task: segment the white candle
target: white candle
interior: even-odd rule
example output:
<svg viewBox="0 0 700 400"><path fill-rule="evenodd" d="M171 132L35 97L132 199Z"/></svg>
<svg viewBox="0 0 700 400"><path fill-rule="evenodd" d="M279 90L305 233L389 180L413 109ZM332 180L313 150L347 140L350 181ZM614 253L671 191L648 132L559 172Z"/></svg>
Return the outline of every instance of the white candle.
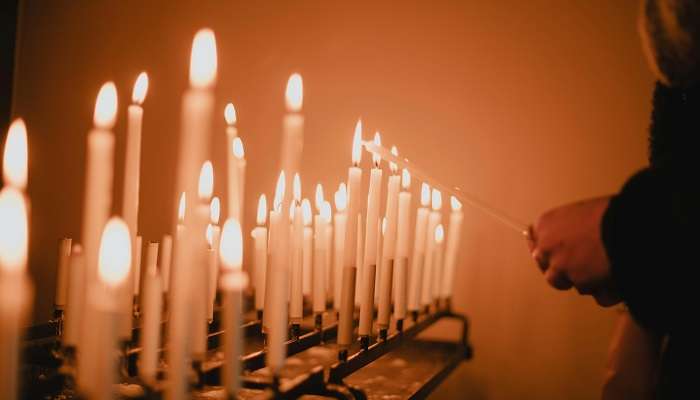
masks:
<svg viewBox="0 0 700 400"><path fill-rule="evenodd" d="M325 254L325 285L326 289L325 294L326 302L332 298L333 288L332 276L333 266L333 233L334 231L332 221L332 210L330 201L325 201L323 208L327 207L328 213L324 238L325 242L324 244Z"/></svg>
<svg viewBox="0 0 700 400"><path fill-rule="evenodd" d="M69 270L67 303L64 317L65 321L62 340L62 344L67 347L77 347L80 342L80 331L84 306L86 286L85 285L85 275L84 260L82 246L77 244L72 247L69 263Z"/></svg>
<svg viewBox="0 0 700 400"><path fill-rule="evenodd" d="M333 289L333 306L337 313L340 309L342 280L344 247L345 241L345 235L347 219L346 209L347 205L347 191L345 183L341 183L338 190L335 194L335 199L336 212L334 216L334 221L333 225L334 231L333 256L333 274L334 280Z"/></svg>
<svg viewBox="0 0 700 400"><path fill-rule="evenodd" d="M304 226L303 233L303 290L304 296L311 297L312 279L313 244L313 230L311 226L313 215L310 203L308 199L304 199L302 202L302 213Z"/></svg>
<svg viewBox="0 0 700 400"><path fill-rule="evenodd" d="M380 280L379 266L383 265L382 264L382 247L384 236L385 231L386 233L386 218L382 217L377 227L377 236L376 250L377 248L376 263L377 267L375 268L374 275L374 289L374 300L373 305L375 308L378 307Z"/></svg>
<svg viewBox="0 0 700 400"><path fill-rule="evenodd" d="M391 310L391 300L394 269L394 261L396 245L399 195L401 177L397 174L398 170L396 164L390 162L390 167L392 174L388 180L386 210L385 215L386 225L386 229L383 240L379 300L377 321L380 329L388 329ZM392 147L392 153L396 153L396 147Z"/></svg>
<svg viewBox="0 0 700 400"><path fill-rule="evenodd" d="M422 285L425 250L427 223L429 212L427 207L430 203L431 198L430 187L424 182L421 187L421 204L416 213L416 218L412 264L410 272L410 276L408 298L408 310L413 311L418 311L420 307L420 300Z"/></svg>
<svg viewBox="0 0 700 400"><path fill-rule="evenodd" d="M451 196L451 211L449 222L444 266L445 270L443 277L441 292L442 299L451 299L453 292L453 282L456 265L457 255L460 243L461 231L461 227L464 216L462 210L462 204L453 196Z"/></svg>
<svg viewBox="0 0 700 400"><path fill-rule="evenodd" d="M435 230L441 219L441 215L440 211L442 203L441 198L441 194L438 190L433 188L432 191L431 204L432 210L429 214L425 239L425 257L423 271L423 283L421 293L421 305L425 307L430 305L432 298L433 280L436 273L434 260L435 252Z"/></svg>
<svg viewBox="0 0 700 400"><path fill-rule="evenodd" d="M203 163L200 172L198 194L199 201L194 211L196 221L204 221L203 225L196 224L202 229L195 229L192 235L188 233L188 238L196 244L195 250L196 254L190 267L193 271L191 278L190 306L192 315L190 324L192 343L191 353L194 360L203 360L206 354L207 348L208 318L207 314L209 271L209 257L207 253L206 232L207 222L210 218L210 203L213 190L214 177L212 164L208 160Z"/></svg>
<svg viewBox="0 0 700 400"><path fill-rule="evenodd" d="M238 132L235 125L237 122L237 114L234 106L231 102L225 106L224 115L227 126L226 129L226 137L227 177L227 212L230 217L241 219L239 214L240 208L239 203L242 198L238 194L239 187L238 180L239 178L237 162L233 154L234 144L233 146L234 139L238 137Z"/></svg>
<svg viewBox="0 0 700 400"><path fill-rule="evenodd" d="M163 292L165 293L169 292L170 274L172 260L172 256L173 240L171 235L165 234L162 239L160 247L160 273L163 286Z"/></svg>
<svg viewBox="0 0 700 400"><path fill-rule="evenodd" d="M315 314L319 314L325 312L326 306L326 262L327 242L326 238L327 232L327 226L330 219L330 203L323 202L321 208L321 213L315 217L314 259L313 266L313 298L312 309Z"/></svg>
<svg viewBox="0 0 700 400"><path fill-rule="evenodd" d="M210 223L207 228L207 240L209 245L208 252L208 270L207 291L208 295L207 308L207 318L210 323L214 320L214 306L217 290L217 284L219 276L219 271L218 252L221 230L218 225L220 217L220 201L218 197L214 197L210 204Z"/></svg>
<svg viewBox="0 0 700 400"><path fill-rule="evenodd" d="M303 85L302 78L298 73L294 73L289 77L286 88L285 95L286 113L283 120L283 133L281 145L281 159L280 169L286 172L287 187L291 186L291 181L294 175L299 172L304 139L304 118L301 112L303 101ZM288 189L285 196L283 203L286 207L290 202L292 194Z"/></svg>
<svg viewBox="0 0 700 400"><path fill-rule="evenodd" d="M443 245L444 237L444 229L441 223L435 228L434 239L434 247L433 268L434 272L433 275L431 295L433 301L437 301L440 296L440 290L442 282L443 272L443 259L444 249Z"/></svg>
<svg viewBox="0 0 700 400"><path fill-rule="evenodd" d="M242 291L247 287L248 281L247 275L241 270L243 253L242 233L239 222L235 219L229 218L224 225L220 243L219 251L222 268L221 286L223 302L223 322L224 336L223 340L224 356L224 362L222 370L222 382L228 398L235 398L240 387L240 374L241 370L240 361L243 346L241 324Z"/></svg>
<svg viewBox="0 0 700 400"><path fill-rule="evenodd" d="M140 289L141 266L142 252L142 243L143 241L141 236L136 236L134 241L131 242L135 244L132 249L133 253L132 258L132 272L130 273L130 277L133 277L133 295L139 295Z"/></svg>
<svg viewBox="0 0 700 400"><path fill-rule="evenodd" d="M154 385L157 381L158 353L160 346L160 333L162 313L162 302L163 298L162 283L161 277L157 268L157 261L159 244L156 242L150 242L147 248L146 265L144 276L143 289L143 295L141 299L142 319L143 323L141 337L141 351L138 370L140 378L149 385Z"/></svg>
<svg viewBox="0 0 700 400"><path fill-rule="evenodd" d="M303 237L303 221L301 201L301 182L298 174L295 174L293 181L293 191L294 201L290 206L293 213L290 245L291 257L291 295L289 313L289 317L292 324L300 324L303 316Z"/></svg>
<svg viewBox="0 0 700 400"><path fill-rule="evenodd" d="M72 239L68 238L64 238L59 242L59 246L57 268L57 281L54 305L56 310L64 310L67 303L69 264L71 249Z"/></svg>
<svg viewBox="0 0 700 400"><path fill-rule="evenodd" d="M403 189L399 195L397 221L397 234L394 270L395 283L394 298L394 315L396 320L403 320L406 316L407 297L408 259L409 254L410 222L411 197L410 188L410 172L403 168L401 184Z"/></svg>
<svg viewBox="0 0 700 400"><path fill-rule="evenodd" d="M262 311L264 306L266 277L268 244L268 231L265 225L267 216L267 203L265 194L261 194L258 203L256 223L257 221L257 226L252 230L251 234L254 243L253 262L253 279L255 302L255 308L258 312Z"/></svg>
<svg viewBox="0 0 700 400"><path fill-rule="evenodd" d="M231 151L233 155L234 170L230 179L229 184L235 187L235 207L232 213L240 218L243 214L244 196L245 178L246 164L247 164L244 153L244 149L242 141L240 137L235 137L232 142L232 147Z"/></svg>
<svg viewBox="0 0 700 400"><path fill-rule="evenodd" d="M358 244L357 235L357 223L360 204L360 189L362 177L362 171L359 167L361 159L362 127L361 121L357 122L355 129L352 151L352 161L353 165L349 168L347 185L349 202L347 215L348 221L345 234L345 246L341 290L341 307L339 311L339 317L337 341L340 348L345 351L352 343L353 335L356 275L357 268L356 261L358 257L355 249Z"/></svg>

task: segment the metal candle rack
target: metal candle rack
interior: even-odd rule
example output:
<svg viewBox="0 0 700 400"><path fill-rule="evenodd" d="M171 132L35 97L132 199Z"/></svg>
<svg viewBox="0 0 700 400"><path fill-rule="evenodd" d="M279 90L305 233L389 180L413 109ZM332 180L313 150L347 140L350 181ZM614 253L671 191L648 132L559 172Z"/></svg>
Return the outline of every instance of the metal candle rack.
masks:
<svg viewBox="0 0 700 400"><path fill-rule="evenodd" d="M404 321L400 330L391 330L386 338L377 338L365 348L358 343L351 347L347 359L340 362L336 348L337 323L333 321L334 313L330 312L324 316L329 320L319 329L313 315L304 319L302 334L289 339L286 343L287 354L290 360L295 358L294 366L284 368L280 377L273 377L265 367L266 349L262 346L263 336L259 319L242 325L247 347L242 362L244 373L239 398L295 398L305 394L344 399L365 399L387 391L401 398L423 398L432 390L461 362L472 357L472 349L468 341L468 322L465 316L452 312L449 302L445 302ZM30 328L25 345L23 374L24 398L79 398L72 390L73 384L71 367L73 354L60 346L60 318L45 324ZM208 341L209 353L205 361L195 366L197 378L193 384L194 398L209 391L220 390L220 372L224 362L218 352L222 331L216 318L210 326ZM148 387L137 378L137 360L141 348L126 345L122 365L123 382L143 386L139 395L126 397L148 399L162 399L162 387ZM442 319L453 319L461 323L461 335L455 342L436 342L416 339L419 334ZM388 372L392 378L378 383L376 377ZM139 328L134 328L134 340L141 334ZM407 374L395 373L397 367Z"/></svg>

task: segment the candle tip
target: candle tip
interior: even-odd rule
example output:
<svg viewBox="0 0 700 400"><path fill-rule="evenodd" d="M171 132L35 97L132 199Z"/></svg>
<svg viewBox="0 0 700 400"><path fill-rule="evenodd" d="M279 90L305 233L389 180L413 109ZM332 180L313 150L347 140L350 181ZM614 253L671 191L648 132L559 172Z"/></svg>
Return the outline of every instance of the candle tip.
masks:
<svg viewBox="0 0 700 400"><path fill-rule="evenodd" d="M217 59L216 40L214 32L211 29L205 28L197 32L193 40L190 63L190 85L197 88L206 88L211 86L215 83L217 71Z"/></svg>
<svg viewBox="0 0 700 400"><path fill-rule="evenodd" d="M342 212L346 209L347 205L347 189L345 183L341 183L338 189L335 194L335 202L337 212Z"/></svg>
<svg viewBox="0 0 700 400"><path fill-rule="evenodd" d="M243 248L241 227L239 221L233 218L226 219L222 232L219 246L220 259L224 268L228 270L240 270L242 265Z"/></svg>
<svg viewBox="0 0 700 400"><path fill-rule="evenodd" d="M390 166L390 171L393 173L391 174L395 174L398 172L398 168L397 164L392 161L391 160L389 164ZM398 150L396 146L395 145L391 147L391 154L398 157Z"/></svg>
<svg viewBox="0 0 700 400"><path fill-rule="evenodd" d="M330 222L331 220L331 216L332 212L330 202L326 201L324 201L321 206L320 211L319 213L322 219L326 222Z"/></svg>
<svg viewBox="0 0 700 400"><path fill-rule="evenodd" d="M218 196L214 196L210 204L210 220L212 224L218 224L220 219L220 200Z"/></svg>
<svg viewBox="0 0 700 400"><path fill-rule="evenodd" d="M285 190L285 173L282 169L278 178L276 186L275 193L273 200L273 208L276 210L280 208L282 204L284 198Z"/></svg>
<svg viewBox="0 0 700 400"><path fill-rule="evenodd" d="M303 222L305 226L309 226L311 224L312 218L312 212L311 205L309 200L305 198L302 202L301 204L302 212Z"/></svg>
<svg viewBox="0 0 700 400"><path fill-rule="evenodd" d="M26 201L22 193L15 187L8 186L0 191L0 229L0 271L5 272L19 272L26 267L28 240L28 232L27 209Z"/></svg>
<svg viewBox="0 0 700 400"><path fill-rule="evenodd" d="M455 211L461 210L462 206L462 204L455 196L451 196L450 201L452 210Z"/></svg>
<svg viewBox="0 0 700 400"><path fill-rule="evenodd" d="M235 157L241 161L244 157L244 149L242 141L243 140L239 137L235 137L232 142L232 152Z"/></svg>
<svg viewBox="0 0 700 400"><path fill-rule="evenodd" d="M404 190L408 190L410 188L411 180L411 175L407 168L406 170L405 167L402 171L401 185Z"/></svg>
<svg viewBox="0 0 700 400"><path fill-rule="evenodd" d="M206 200L210 199L213 193L214 175L212 162L208 160L203 163L200 171L198 189L198 195L201 200Z"/></svg>
<svg viewBox="0 0 700 400"><path fill-rule="evenodd" d="M441 209L442 205L442 199L441 192L433 187L432 192L432 197L431 202L432 208L434 211L438 211Z"/></svg>
<svg viewBox="0 0 700 400"><path fill-rule="evenodd" d="M179 198L178 209L178 221L179 223L183 223L185 218L186 208L186 193L182 192Z"/></svg>
<svg viewBox="0 0 700 400"><path fill-rule="evenodd" d="M359 165L361 161L362 151L362 120L359 118L356 124L353 138L352 151L352 161L355 166Z"/></svg>
<svg viewBox="0 0 700 400"><path fill-rule="evenodd" d="M374 166L378 168L380 166L381 158L380 154L378 152L374 152L373 154L372 152L372 158L374 165ZM375 133L373 141L376 146L381 146L381 139L380 132L375 132Z"/></svg>
<svg viewBox="0 0 700 400"><path fill-rule="evenodd" d="M315 206L318 211L320 211L324 201L324 195L323 188L321 183L316 184L315 195Z"/></svg>
<svg viewBox="0 0 700 400"><path fill-rule="evenodd" d="M431 191L430 187L427 183L423 182L421 186L421 204L423 207L427 207L430 203L431 199Z"/></svg>
<svg viewBox="0 0 700 400"><path fill-rule="evenodd" d="M295 173L293 180L293 197L295 201L300 202L301 200L301 191L302 193L300 177L298 173Z"/></svg>
<svg viewBox="0 0 700 400"><path fill-rule="evenodd" d="M117 287L125 280L129 273L131 265L131 240L128 226L121 218L113 217L106 224L103 231L100 244L98 262L98 273L101 281L112 287Z"/></svg>
<svg viewBox="0 0 700 400"><path fill-rule="evenodd" d="M439 224L435 229L434 238L436 243L442 243L444 239L444 229L442 224Z"/></svg>
<svg viewBox="0 0 700 400"><path fill-rule="evenodd" d="M132 93L132 102L139 105L143 104L147 93L149 84L149 80L148 76L146 72L141 72L138 76L135 82Z"/></svg>
<svg viewBox="0 0 700 400"><path fill-rule="evenodd" d="M23 191L26 187L28 178L28 143L26 126L22 118L16 118L9 127L5 143L3 159L3 175L4 183L9 186L13 186Z"/></svg>
<svg viewBox="0 0 700 400"><path fill-rule="evenodd" d="M298 112L301 110L303 102L303 84L301 75L297 73L293 73L290 77L287 84L285 96L287 110L291 112Z"/></svg>
<svg viewBox="0 0 700 400"><path fill-rule="evenodd" d="M257 212L257 216L256 221L259 226L261 226L265 224L267 215L267 203L266 196L265 194L261 194L259 198Z"/></svg>
<svg viewBox="0 0 700 400"><path fill-rule="evenodd" d="M228 103L225 107L224 114L225 120L228 125L232 125L236 124L237 120L237 114L234 106L232 103Z"/></svg>
<svg viewBox="0 0 700 400"><path fill-rule="evenodd" d="M102 86L98 94L95 106L93 121L96 127L103 129L111 129L114 125L116 119L116 115L118 103L116 87L114 83L110 81L102 85Z"/></svg>

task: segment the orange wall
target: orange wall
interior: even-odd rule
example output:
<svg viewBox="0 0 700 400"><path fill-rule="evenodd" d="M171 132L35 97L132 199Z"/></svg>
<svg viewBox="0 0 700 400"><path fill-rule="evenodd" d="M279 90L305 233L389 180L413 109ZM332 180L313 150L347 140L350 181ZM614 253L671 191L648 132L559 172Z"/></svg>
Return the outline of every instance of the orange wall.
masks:
<svg viewBox="0 0 700 400"><path fill-rule="evenodd" d="M459 185L488 202L527 222L546 208L583 197L610 193L644 162L652 77L645 67L636 32L636 1L416 1L394 2L360 1L239 2L193 1L24 1L22 11L13 114L25 117L30 131L31 270L37 289L36 321L49 318L54 287L57 240L64 236L79 238L82 196L85 135L90 126L96 92L105 80L116 80L122 106L117 126L117 171L115 183L115 211L120 209L126 104L136 75L145 68L152 78L145 106L140 231L145 241L157 239L170 228L181 93L185 89L191 38L198 27L209 26L217 33L219 61L217 140L223 142L223 104L233 100L239 113L239 131L245 143L248 165L245 224L251 226L256 199L261 190L271 195L276 174L284 88L288 75L297 70L304 76L306 131L302 177L308 194L317 180L335 188L349 165L351 133L358 115L365 121L366 137L379 128L384 139L447 183ZM476 359L464 367L436 397L470 393L475 398L593 398L597 393L614 311L597 308L590 299L549 290L534 267L521 237L467 208L461 268L457 273L456 306L471 316ZM223 171L224 151L220 145L212 156L218 173ZM221 172L216 181L218 194L224 193Z"/></svg>

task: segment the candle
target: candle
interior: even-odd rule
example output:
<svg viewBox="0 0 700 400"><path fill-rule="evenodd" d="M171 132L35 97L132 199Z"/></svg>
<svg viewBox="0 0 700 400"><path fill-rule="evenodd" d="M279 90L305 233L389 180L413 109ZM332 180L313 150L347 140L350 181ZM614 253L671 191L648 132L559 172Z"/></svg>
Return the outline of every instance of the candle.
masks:
<svg viewBox="0 0 700 400"><path fill-rule="evenodd" d="M160 345L160 328L162 313L162 301L163 297L162 284L162 280L157 268L157 261L159 244L156 242L150 242L147 247L146 264L143 286L143 295L141 299L142 321L143 320L140 346L142 350L139 360L139 366L138 370L139 376L143 381L152 386L157 382L158 352Z"/></svg>
<svg viewBox="0 0 700 400"><path fill-rule="evenodd" d="M291 180L295 174L299 172L299 167L303 148L304 134L304 118L301 112L303 101L303 84L301 75L294 73L289 77L286 88L285 95L286 113L283 120L283 134L281 148L281 169L287 173L286 179ZM291 199L292 191L287 191L283 204L289 204ZM292 182L286 182L288 187Z"/></svg>
<svg viewBox="0 0 700 400"><path fill-rule="evenodd" d="M254 241L253 264L253 279L255 302L255 308L260 314L263 310L265 295L265 276L267 267L268 237L268 231L265 225L267 214L267 203L265 194L261 194L258 203L256 223L258 225L252 230L251 235Z"/></svg>
<svg viewBox="0 0 700 400"><path fill-rule="evenodd" d="M448 300L452 297L454 273L455 272L458 248L460 243L461 231L461 227L464 216L461 203L456 197L451 196L450 200L451 206L451 212L449 222L446 248L445 253L444 273L441 288L441 298Z"/></svg>
<svg viewBox="0 0 700 400"><path fill-rule="evenodd" d="M130 277L133 277L133 294L138 297L140 290L141 262L142 254L142 236L136 236L134 241L131 242L134 243L133 250L132 261L132 268L133 272L130 273Z"/></svg>
<svg viewBox="0 0 700 400"><path fill-rule="evenodd" d="M191 323L192 355L194 360L204 360L207 349L208 317L207 313L209 273L209 257L207 253L206 232L206 222L210 217L211 212L210 207L211 197L213 193L214 174L212 163L207 160L202 165L199 177L198 197L199 201L194 211L196 221L206 221L201 229L194 229L194 235L186 235L197 245L193 264L189 266L193 271L191 278L190 304L192 315Z"/></svg>
<svg viewBox="0 0 700 400"><path fill-rule="evenodd" d="M352 165L349 169L347 185L349 198L347 216L347 223L344 242L346 247L343 256L344 260L341 287L341 306L339 312L339 318L337 342L341 351L345 351L352 344L354 323L353 318L355 302L356 268L357 253L355 249L358 244L357 235L357 225L360 197L360 188L362 177L362 171L359 166L361 159L362 127L361 120L358 120L355 129L352 150Z"/></svg>
<svg viewBox="0 0 700 400"><path fill-rule="evenodd" d="M239 222L230 217L225 223L221 237L219 251L222 268L221 286L223 303L223 322L224 336L223 340L224 356L224 363L222 369L222 379L224 388L228 398L235 398L240 386L240 359L243 346L241 324L242 291L247 287L248 281L247 275L241 270L243 253L243 248L241 228Z"/></svg>
<svg viewBox="0 0 700 400"><path fill-rule="evenodd" d="M26 189L28 177L28 149L27 130L23 119L17 118L11 124L8 131L3 153L3 180L5 185L14 187L22 192Z"/></svg>
<svg viewBox="0 0 700 400"><path fill-rule="evenodd" d="M330 221L331 215L330 204L324 201L321 205L321 213L315 217L314 226L314 249L313 274L313 296L312 309L315 314L320 314L324 312L326 307L326 267L327 238L327 226Z"/></svg>
<svg viewBox="0 0 700 400"><path fill-rule="evenodd" d="M388 180L386 210L385 214L386 228L383 240L379 299L378 314L377 320L380 331L388 329L391 310L391 300L396 246L398 211L398 206L401 176L397 174L398 170L396 163L390 163L390 169L392 173ZM392 153L398 154L396 147L392 146Z"/></svg>
<svg viewBox="0 0 700 400"><path fill-rule="evenodd" d="M242 141L240 137L235 137L232 142L232 149L234 169L231 177L229 181L230 185L236 187L234 197L235 195L234 209L230 212L238 218L243 214L244 194L245 180L246 160L244 156L244 149Z"/></svg>
<svg viewBox="0 0 700 400"><path fill-rule="evenodd" d="M408 309L414 313L418 311L420 306L420 298L422 286L424 260L425 254L425 240L427 228L427 221L429 212L427 207L430 203L431 197L430 187L424 182L421 187L421 203L416 212L416 219L414 239L414 244L410 274L408 298Z"/></svg>
<svg viewBox="0 0 700 400"><path fill-rule="evenodd" d="M363 251L363 246L364 232L363 219L361 218L362 214L360 213L358 216L357 234L356 249L356 259L361 260L364 254ZM358 308L360 307L361 294L360 279L357 280L355 291L356 294L355 307Z"/></svg>
<svg viewBox="0 0 700 400"><path fill-rule="evenodd" d="M211 29L202 29L194 36L191 55L189 76L190 86L183 96L180 140L176 180L176 193L184 192L189 194L190 198L194 198L198 186L197 173L208 152L211 135L212 112L214 104L213 87L216 81L217 67L216 38ZM167 399L182 399L187 397L188 351L188 329L191 300L192 275L197 275L192 267L197 264L206 248L204 234L206 223L206 216L193 213L187 213L189 220L185 222L187 228L176 245L176 255L174 263L171 297L172 302L169 306L171 317L169 321L168 382L166 394ZM206 335L206 321L202 321L200 330ZM189 204L192 211L196 204Z"/></svg>
<svg viewBox="0 0 700 400"><path fill-rule="evenodd" d="M360 272L363 279L361 296L359 334L361 337L370 335L371 331L374 305L378 247L377 245L378 235L379 213L381 197L381 189L382 171L380 167L381 158L377 155L373 153L373 167L370 174L365 233L364 256L363 266ZM379 144L381 142L379 132L376 132L374 138L375 143Z"/></svg>
<svg viewBox="0 0 700 400"><path fill-rule="evenodd" d="M315 190L314 203L317 213L320 213L322 207L325 200L324 197L323 187L322 187L321 183L317 183ZM314 225L313 242L317 244L317 241L325 240L325 235L318 234L316 231L316 221L318 218L318 214L313 216ZM312 287L314 281L313 272L316 267L317 266L313 265L308 274L309 282L310 287ZM310 258L314 260L317 256L315 248L317 246L313 246L310 250L309 254ZM310 265L314 264L315 261L309 261ZM313 299L314 293L312 297L312 305L313 303Z"/></svg>
<svg viewBox="0 0 700 400"><path fill-rule="evenodd" d="M210 208L210 223L207 227L207 240L209 245L208 252L208 272L207 291L208 295L207 308L207 318L210 323L213 321L214 305L216 296L219 273L218 252L221 229L218 225L220 217L220 200L217 196L211 199Z"/></svg>
<svg viewBox="0 0 700 400"><path fill-rule="evenodd" d="M347 203L347 191L345 183L341 183L334 196L336 211L334 217L333 228L335 233L333 245L333 306L337 313L340 309L341 291L342 279L344 244L347 219L346 211Z"/></svg>
<svg viewBox="0 0 700 400"><path fill-rule="evenodd" d="M302 252L303 248L303 221L301 202L301 182L298 174L295 174L293 181L293 196L294 200L290 207L292 214L292 224L290 245L291 253L291 296L289 308L289 317L292 324L298 326L301 322L303 315L303 256Z"/></svg>
<svg viewBox="0 0 700 400"><path fill-rule="evenodd" d="M401 185L403 189L399 195L398 203L397 226L397 233L394 268L394 280L396 283L394 293L394 316L397 321L403 320L406 316L408 260L409 253L410 221L411 196L410 189L411 177L408 169L403 169L402 174Z"/></svg>
<svg viewBox="0 0 700 400"><path fill-rule="evenodd" d="M63 347L76 348L80 342L80 331L84 307L86 287L85 284L85 272L82 245L76 244L72 248L70 254L68 280L67 301L64 318L65 319L62 341Z"/></svg>
<svg viewBox="0 0 700 400"><path fill-rule="evenodd" d="M444 250L443 246L444 236L444 229L442 224L438 224L435 230L434 237L434 247L433 268L434 269L432 284L432 300L437 302L440 296L440 292L443 274L443 258Z"/></svg>
<svg viewBox="0 0 700 400"><path fill-rule="evenodd" d="M425 255L423 271L423 283L421 293L421 304L425 307L429 306L432 300L433 280L436 273L435 257L435 243L434 238L436 228L440 222L441 216L440 210L442 204L440 191L433 188L432 191L431 204L432 210L429 215L428 220L425 241Z"/></svg>
<svg viewBox="0 0 700 400"><path fill-rule="evenodd" d="M57 281L54 305L56 310L64 310L67 302L68 279L69 267L69 263L71 251L72 239L68 238L63 238L59 243L59 247L57 269Z"/></svg>
<svg viewBox="0 0 700 400"><path fill-rule="evenodd" d="M376 264L381 267L382 264L382 247L384 236L385 231L386 233L386 218L382 217L377 227L377 242L376 247L377 251L376 260ZM380 275L375 268L374 279L375 282L374 287L374 301L373 306L378 308L379 292L379 287Z"/></svg>
<svg viewBox="0 0 700 400"><path fill-rule="evenodd" d="M186 196L185 192L182 192L179 198L177 211L178 215L174 239L174 251L171 251L170 262L170 269L167 274L169 278L166 278L166 272L164 269L163 273L164 287L172 285L175 286L175 282L178 277L177 271L178 267L177 262L177 252L180 252L184 246L183 243L185 236L186 229L185 225L186 205ZM174 304L172 297L175 294L169 291L170 307ZM185 288L181 288L180 291Z"/></svg>
<svg viewBox="0 0 700 400"><path fill-rule="evenodd" d="M108 221L104 228L101 238L98 256L98 283L89 289L88 298L92 311L90 321L90 335L84 335L85 343L85 363L79 367L89 372L80 383L80 391L86 398L97 399L110 399L114 397L114 391L113 386L116 382L117 375L116 364L113 356L117 348L117 339L115 327L119 322L122 304L122 299L125 288L130 289L128 278L132 252L130 240L131 236L127 224L120 218L114 217Z"/></svg>
<svg viewBox="0 0 700 400"><path fill-rule="evenodd" d="M278 242L280 233L280 228L278 219L281 218L281 209L284 196L285 186L285 172L281 171L277 181L273 201L273 206L270 211L269 228L269 241L268 245L270 258L265 276L264 310L263 317L263 332L267 332L273 319L272 314L272 308L277 307L275 300L277 293L274 297L271 290L274 281L280 278L273 277L272 272L276 269L273 263L278 262L278 256L274 257L275 253L279 254L281 248ZM287 288L284 299L286 302L286 296Z"/></svg>
<svg viewBox="0 0 700 400"><path fill-rule="evenodd" d="M229 216L240 219L240 202L242 199L238 192L240 187L239 182L238 163L234 155L234 141L238 136L238 132L236 127L237 119L237 114L234 106L231 102L225 106L224 115L227 126L226 131L227 144L226 148L227 166L227 211Z"/></svg>
<svg viewBox="0 0 700 400"><path fill-rule="evenodd" d="M312 211L310 203L308 199L304 199L302 202L302 213L304 226L303 233L303 290L304 296L311 296L312 278L313 243L313 229L311 228L312 218Z"/></svg>
<svg viewBox="0 0 700 400"><path fill-rule="evenodd" d="M173 240L171 235L165 234L162 239L160 247L160 254L159 258L160 262L160 272L163 292L167 293L169 289L169 285L170 275L172 250Z"/></svg>
<svg viewBox="0 0 700 400"><path fill-rule="evenodd" d="M326 289L324 294L326 301L331 299L333 287L332 276L333 256L332 252L333 248L333 235L332 212L331 204L329 201L325 201L321 211L323 216L327 209L327 215L326 228L323 236L325 243L323 244L325 257L325 285Z"/></svg>

